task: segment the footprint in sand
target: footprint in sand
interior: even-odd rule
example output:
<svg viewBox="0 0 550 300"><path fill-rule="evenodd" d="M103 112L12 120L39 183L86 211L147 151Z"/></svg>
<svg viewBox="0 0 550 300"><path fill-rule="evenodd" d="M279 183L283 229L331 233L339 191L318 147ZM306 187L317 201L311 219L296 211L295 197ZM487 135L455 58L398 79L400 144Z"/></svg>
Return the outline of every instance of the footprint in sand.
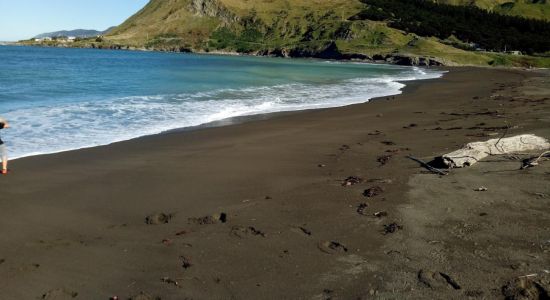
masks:
<svg viewBox="0 0 550 300"><path fill-rule="evenodd" d="M186 269L190 268L192 266L191 261L188 257L184 256L180 256L180 260L183 268Z"/></svg>
<svg viewBox="0 0 550 300"><path fill-rule="evenodd" d="M526 277L517 278L509 282L502 287L502 292L506 299L521 300L529 300L550 299L550 279L540 278L536 280ZM550 277L550 276L541 276L544 277Z"/></svg>
<svg viewBox="0 0 550 300"><path fill-rule="evenodd" d="M173 216L172 214L159 213L155 213L150 215L145 218L145 223L149 225L158 225L165 224L169 223Z"/></svg>
<svg viewBox="0 0 550 300"><path fill-rule="evenodd" d="M383 166L389 163L389 162L392 158L394 156L390 154L388 155L384 155L380 156L377 158L377 162L381 165L378 166Z"/></svg>
<svg viewBox="0 0 550 300"><path fill-rule="evenodd" d="M461 289L461 287L452 277L447 274L441 272L437 272L429 270L420 270L418 274L418 280L423 284L428 287L433 289L437 289L449 286L455 289Z"/></svg>
<svg viewBox="0 0 550 300"><path fill-rule="evenodd" d="M381 187L379 186L375 186L365 190L363 193L364 196L370 198L377 196L383 193L384 191L385 190Z"/></svg>
<svg viewBox="0 0 550 300"><path fill-rule="evenodd" d="M239 226L233 226L230 232L230 235L235 236L241 238L252 235L253 236L258 236L265 237L266 235L265 233L251 226L247 227Z"/></svg>
<svg viewBox="0 0 550 300"><path fill-rule="evenodd" d="M368 205L367 203L361 203L357 208L357 210L356 210L358 214L363 215L367 215L367 211Z"/></svg>
<svg viewBox="0 0 550 300"><path fill-rule="evenodd" d="M403 226L398 224L394 222L394 223L389 224L385 225L383 225L384 227L383 233L384 235L391 234L403 229Z"/></svg>
<svg viewBox="0 0 550 300"><path fill-rule="evenodd" d="M351 149L351 147L349 145L345 144L343 145L338 149L343 152Z"/></svg>
<svg viewBox="0 0 550 300"><path fill-rule="evenodd" d="M226 223L227 221L227 214L225 213L221 213L219 214L218 214L207 216L196 218L190 218L189 217L188 222L192 224L203 225L207 225L221 223Z"/></svg>
<svg viewBox="0 0 550 300"><path fill-rule="evenodd" d="M388 213L385 211L378 211L380 212L376 212L372 215L375 216L373 217L380 218L388 216Z"/></svg>
<svg viewBox="0 0 550 300"><path fill-rule="evenodd" d="M161 297L154 297L144 292L139 292L141 293L137 295L130 298L128 299L131 300L161 300Z"/></svg>
<svg viewBox="0 0 550 300"><path fill-rule="evenodd" d="M343 186L345 187L354 185L363 182L363 180L361 177L355 176L350 176L343 180L342 185Z"/></svg>
<svg viewBox="0 0 550 300"><path fill-rule="evenodd" d="M50 300L58 300L73 299L77 297L79 293L72 291L71 291L64 289L55 289L49 291L42 295L41 299Z"/></svg>
<svg viewBox="0 0 550 300"><path fill-rule="evenodd" d="M292 227L291 231L307 236L311 236L312 234L312 232L308 229L302 226Z"/></svg>
<svg viewBox="0 0 550 300"><path fill-rule="evenodd" d="M347 247L340 243L335 241L322 241L318 243L318 247L321 251L326 253L329 254L343 253L348 251Z"/></svg>

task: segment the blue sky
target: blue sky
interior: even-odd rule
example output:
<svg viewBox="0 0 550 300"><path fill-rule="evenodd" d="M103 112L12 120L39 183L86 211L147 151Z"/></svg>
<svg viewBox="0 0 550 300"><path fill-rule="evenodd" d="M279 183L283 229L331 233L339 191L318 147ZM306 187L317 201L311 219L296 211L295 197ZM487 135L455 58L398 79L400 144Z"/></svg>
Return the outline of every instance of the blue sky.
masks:
<svg viewBox="0 0 550 300"><path fill-rule="evenodd" d="M130 16L147 4L148 0L0 0L0 41L12 41L30 38L41 33L63 30L82 29L87 29L104 30L109 27L118 25Z"/></svg>

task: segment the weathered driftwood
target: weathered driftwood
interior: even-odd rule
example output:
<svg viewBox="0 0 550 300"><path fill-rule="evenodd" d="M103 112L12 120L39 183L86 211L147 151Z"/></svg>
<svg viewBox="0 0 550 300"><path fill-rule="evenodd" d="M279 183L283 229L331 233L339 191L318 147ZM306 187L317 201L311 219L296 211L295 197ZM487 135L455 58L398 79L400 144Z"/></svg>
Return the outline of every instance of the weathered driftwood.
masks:
<svg viewBox="0 0 550 300"><path fill-rule="evenodd" d="M442 157L444 164L451 168L458 168L470 166L482 159L490 155L504 154L538 150L543 150L550 149L550 143L544 138L531 134L525 134L507 138L493 139L483 142L475 142L467 144L464 148L455 151L444 155Z"/></svg>

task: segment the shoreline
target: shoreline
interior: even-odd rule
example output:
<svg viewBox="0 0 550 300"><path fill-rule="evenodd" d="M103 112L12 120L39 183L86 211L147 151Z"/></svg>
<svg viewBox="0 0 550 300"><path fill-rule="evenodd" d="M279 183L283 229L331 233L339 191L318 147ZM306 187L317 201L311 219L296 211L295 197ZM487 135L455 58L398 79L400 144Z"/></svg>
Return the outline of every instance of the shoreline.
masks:
<svg viewBox="0 0 550 300"><path fill-rule="evenodd" d="M518 171L520 161L497 156L465 169L456 169L446 178L427 173L417 164L405 158L407 154L426 160L461 147L465 143L501 136L508 123L514 125L506 134L533 133L550 138L550 77L548 72L474 68L458 68L437 79L415 81L389 101L383 99L342 107L296 112L233 125L155 135L105 146L15 160L12 174L0 178L0 223L5 233L0 238L0 288L0 296L9 299L72 297L87 299L137 299L140 294L147 299L262 299L446 298L504 298L504 292L514 293L515 279L526 274L539 273L521 286L537 286L536 293L550 291L541 269L550 258L550 245L544 243L544 233L550 232L548 197L549 162L526 171ZM349 176L359 177L358 183L344 184ZM483 184L489 189L484 192L473 191Z"/></svg>
<svg viewBox="0 0 550 300"><path fill-rule="evenodd" d="M308 108L296 110L286 110L263 113L255 113L248 115L241 115L213 121L197 125L170 129L160 132L112 142L104 144L69 149L46 153L30 154L13 158L10 158L10 161L14 161L30 157L45 156L93 148L102 147L157 135L163 135L172 133L192 131L207 128L219 127L245 123L257 120L266 120L274 117L297 113L303 113L311 111L322 110L349 106L366 104L372 101L376 101L403 94L410 85L418 84L420 82L435 80L442 78L449 72L450 68L436 67L429 68L430 69L434 69L441 72L440 76L431 78L408 80L396 80L391 82L398 83L404 85L397 93L388 95L370 98L370 100L367 95L363 102L326 107L316 108ZM426 67L413 67L416 68L428 68Z"/></svg>
<svg viewBox="0 0 550 300"><path fill-rule="evenodd" d="M381 54L372 56L379 56L383 59L376 59L361 54L360 57L355 57L358 55L340 53L338 57L318 57L314 55L308 56L285 56L270 54L262 54L261 52L253 53L249 53L219 50L207 51L188 49L183 50L173 49L157 49L141 48L130 46L124 47L115 45L105 46L81 46L59 45L47 45L25 44L19 41L5 46L31 47L46 48L77 49L109 50L114 51L129 51L146 52L165 53L184 54L230 56L257 57L265 57L289 59L307 59L337 61L378 64L400 66L423 67L451 67L455 64L445 65L436 57L428 55L418 55L394 53L390 54ZM475 65L464 65L461 67L472 67ZM481 67L488 67L486 66L478 66Z"/></svg>

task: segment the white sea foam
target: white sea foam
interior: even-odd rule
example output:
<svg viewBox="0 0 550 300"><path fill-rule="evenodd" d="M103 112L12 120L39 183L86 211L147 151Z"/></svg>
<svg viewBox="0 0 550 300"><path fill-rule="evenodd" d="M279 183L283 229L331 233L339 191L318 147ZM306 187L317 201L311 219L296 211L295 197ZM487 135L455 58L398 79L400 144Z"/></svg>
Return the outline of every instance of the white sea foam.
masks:
<svg viewBox="0 0 550 300"><path fill-rule="evenodd" d="M419 68L412 68L395 77L386 76L375 78L358 78L332 84L319 85L299 84L290 84L239 89L226 89L190 94L175 94L127 97L97 101L58 104L54 106L28 107L10 111L8 116L14 127L8 131L3 132L13 158L19 158L34 155L59 152L108 144L174 129L195 126L233 117L267 113L342 106L365 102L372 98L398 94L403 87L402 81L440 77L443 72L425 71Z"/></svg>

